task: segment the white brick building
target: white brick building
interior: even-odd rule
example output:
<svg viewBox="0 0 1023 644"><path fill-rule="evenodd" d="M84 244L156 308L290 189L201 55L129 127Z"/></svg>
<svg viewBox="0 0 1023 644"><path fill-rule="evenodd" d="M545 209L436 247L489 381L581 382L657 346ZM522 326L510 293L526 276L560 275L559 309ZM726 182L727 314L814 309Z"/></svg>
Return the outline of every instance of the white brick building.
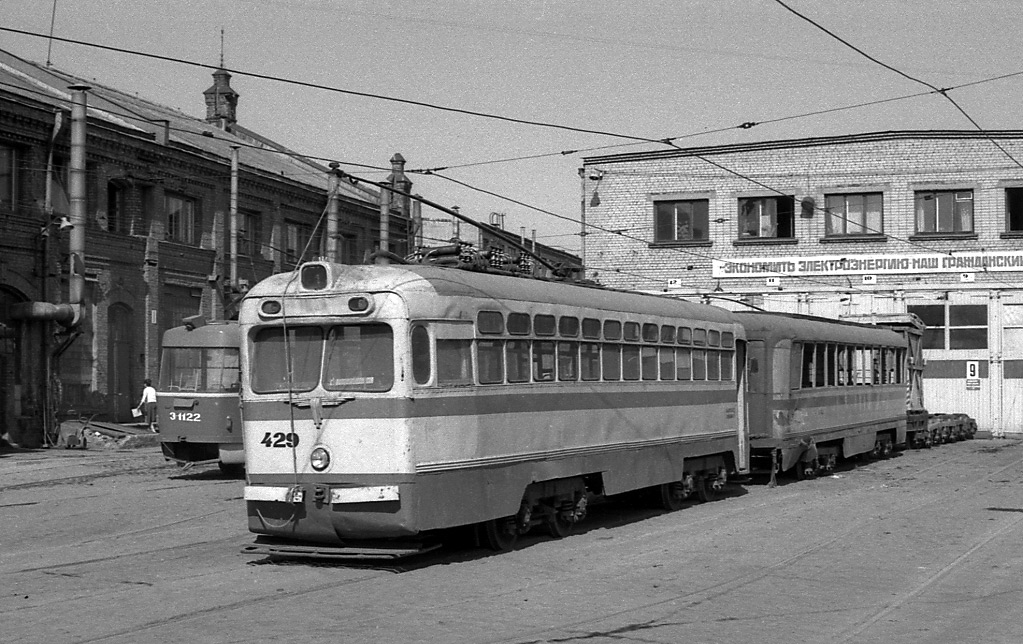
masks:
<svg viewBox="0 0 1023 644"><path fill-rule="evenodd" d="M927 323L925 393L930 411L968 413L995 435L1023 432L1023 131L916 131L872 133L585 158L583 175L586 274L610 287L660 292L741 310L747 304L766 309L834 317L850 314L915 312Z"/></svg>

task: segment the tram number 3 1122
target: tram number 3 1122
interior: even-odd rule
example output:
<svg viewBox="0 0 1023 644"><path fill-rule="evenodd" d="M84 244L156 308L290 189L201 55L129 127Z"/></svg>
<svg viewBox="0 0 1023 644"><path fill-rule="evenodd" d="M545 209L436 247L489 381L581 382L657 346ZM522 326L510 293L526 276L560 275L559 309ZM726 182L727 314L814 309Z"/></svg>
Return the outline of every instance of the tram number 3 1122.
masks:
<svg viewBox="0 0 1023 644"><path fill-rule="evenodd" d="M169 419L173 421L190 422L202 422L202 414L197 412L177 412L171 411L169 414Z"/></svg>
<svg viewBox="0 0 1023 644"><path fill-rule="evenodd" d="M268 447L290 448L295 447L299 444L299 436L295 433L290 433L278 432L274 433L266 432L260 443Z"/></svg>

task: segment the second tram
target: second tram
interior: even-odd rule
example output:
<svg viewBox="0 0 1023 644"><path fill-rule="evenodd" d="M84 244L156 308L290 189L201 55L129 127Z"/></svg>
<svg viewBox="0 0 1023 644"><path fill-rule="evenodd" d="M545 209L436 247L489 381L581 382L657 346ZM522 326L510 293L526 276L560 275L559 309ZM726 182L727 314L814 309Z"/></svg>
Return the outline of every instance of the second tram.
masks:
<svg viewBox="0 0 1023 644"><path fill-rule="evenodd" d="M163 338L160 375L157 391L158 420L162 450L166 458L183 465L216 461L225 473L238 474L244 470L243 434L240 411L239 324L232 321L210 322L191 318L185 325L167 330Z"/></svg>

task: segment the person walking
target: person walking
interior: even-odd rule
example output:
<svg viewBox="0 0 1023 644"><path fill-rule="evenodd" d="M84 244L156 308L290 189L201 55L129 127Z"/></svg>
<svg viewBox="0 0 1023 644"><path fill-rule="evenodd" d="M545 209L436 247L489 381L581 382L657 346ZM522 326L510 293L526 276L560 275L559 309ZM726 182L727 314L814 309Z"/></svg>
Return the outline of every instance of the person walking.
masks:
<svg viewBox="0 0 1023 644"><path fill-rule="evenodd" d="M150 431L157 432L157 397L155 388L153 388L151 380L147 378L144 381L144 387L138 408L142 413Z"/></svg>

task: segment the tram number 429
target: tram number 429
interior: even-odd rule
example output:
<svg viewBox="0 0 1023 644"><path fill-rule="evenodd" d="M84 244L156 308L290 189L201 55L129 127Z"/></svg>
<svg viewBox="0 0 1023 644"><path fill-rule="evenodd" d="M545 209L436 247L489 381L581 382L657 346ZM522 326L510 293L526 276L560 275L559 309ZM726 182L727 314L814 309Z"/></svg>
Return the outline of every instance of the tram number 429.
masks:
<svg viewBox="0 0 1023 644"><path fill-rule="evenodd" d="M278 432L274 433L266 432L260 443L268 447L283 448L296 447L299 443L299 436L294 433L290 433Z"/></svg>

